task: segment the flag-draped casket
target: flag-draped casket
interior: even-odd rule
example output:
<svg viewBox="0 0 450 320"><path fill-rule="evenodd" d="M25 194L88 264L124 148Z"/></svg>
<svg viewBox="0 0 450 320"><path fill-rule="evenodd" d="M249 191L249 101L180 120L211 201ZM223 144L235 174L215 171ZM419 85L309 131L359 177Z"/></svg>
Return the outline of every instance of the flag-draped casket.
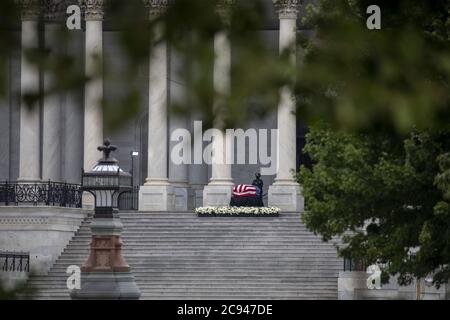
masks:
<svg viewBox="0 0 450 320"><path fill-rule="evenodd" d="M232 192L232 197L230 202L230 206L248 206L257 207L264 206L262 199L262 189L257 186L245 184L241 184L233 187Z"/></svg>

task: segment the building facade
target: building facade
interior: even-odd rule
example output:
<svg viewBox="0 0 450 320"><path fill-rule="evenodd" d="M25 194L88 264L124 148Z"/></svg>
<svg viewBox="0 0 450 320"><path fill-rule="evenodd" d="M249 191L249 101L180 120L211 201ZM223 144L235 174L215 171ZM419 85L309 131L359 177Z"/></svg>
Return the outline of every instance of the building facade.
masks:
<svg viewBox="0 0 450 320"><path fill-rule="evenodd" d="M176 116L168 112L169 102L184 98L185 85L179 75L184 65L177 54L166 44L159 44L136 75L135 84L141 96L140 112L135 118L122 125L119 131L105 132L100 99L115 99L121 88L120 80L98 79L87 83L84 88L55 95L47 95L30 110L23 101L22 93L30 90L43 91L52 84L52 77L28 63L24 53L27 48L46 47L55 52L62 50L71 55L88 76L93 73L95 55L101 56L107 66L119 70L128 67L117 40L117 31L112 28L105 13L105 0L86 0L82 1L44 1L44 7L37 1L21 1L21 24L12 31L21 44L21 49L10 54L8 64L9 92L0 104L0 180L17 181L59 181L79 183L82 169L89 170L98 160L97 146L101 145L104 137L109 137L119 148L117 157L123 168L132 171L135 185L140 186L139 209L146 211L181 211L204 205L225 205L229 202L232 184L249 183L261 166L257 164L174 164L170 159L170 152L175 143L169 140L173 131L185 127L194 137L196 115ZM291 169L298 169L299 148L304 142L304 128L298 124L294 113L295 103L289 91L282 89L277 110L265 118L248 124L248 128L278 129L277 150L278 167L276 174L263 176L267 204L278 206L287 211L303 210L300 186L292 179ZM268 47L276 52L284 49L295 41L299 22L299 0L268 1L266 5L270 17L262 30L258 30ZM215 52L213 87L216 91L225 93L230 87L230 66L234 57L226 33L217 33L213 44ZM66 44L62 45L56 37L58 28L65 28L66 8L72 4L79 5L83 13L83 29L72 31ZM165 11L169 1L149 1L142 1L151 18ZM234 1L222 1L217 8L224 20ZM297 60L293 51L292 64Z"/></svg>

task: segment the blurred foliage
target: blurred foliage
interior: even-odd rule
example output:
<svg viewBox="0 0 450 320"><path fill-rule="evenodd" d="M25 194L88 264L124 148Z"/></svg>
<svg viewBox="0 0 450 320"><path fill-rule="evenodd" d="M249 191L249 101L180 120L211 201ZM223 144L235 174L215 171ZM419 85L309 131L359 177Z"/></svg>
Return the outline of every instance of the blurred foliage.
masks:
<svg viewBox="0 0 450 320"><path fill-rule="evenodd" d="M268 16L262 1L239 1L231 8L229 21L224 21L216 10L217 0L181 0L173 1L164 15L149 20L148 13L141 0L106 0L104 25L113 30L119 50L117 51L126 67L120 68L112 62L116 57L107 58L111 53L104 49L104 57L96 57L97 63L96 71L88 78L84 72L83 61L76 57L75 51L51 48L41 40L40 48L25 51L28 60L39 67L42 74L47 74L53 77L52 85L39 92L25 92L22 97L30 107L46 95L62 93L74 90L83 90L84 84L102 76L105 82L119 87L110 97L105 96L102 102L104 110L104 122L106 130L118 128L130 119L134 119L143 109L144 97L148 95L148 88L142 89L136 76L144 68L148 69L148 58L152 53L152 48L162 41L166 41L170 50L174 50L183 62L183 67L177 76L182 80L186 95L185 101L170 101L170 112L187 114L194 113L201 115L205 127L211 126L219 116L223 126L230 127L245 125L250 118L263 117L270 111L276 109L279 87L287 83L287 74L294 74L286 55L281 56L266 44L264 39L258 32ZM214 54L214 36L220 32L225 32L229 37L232 49L231 84L230 93L214 93L213 78ZM11 30L20 28L20 16L10 14L18 11L12 0L4 0L0 12L1 30L0 47L6 56L15 50L20 53L20 43L13 36ZM70 31L65 29L65 20L59 23L61 27L57 34L57 40L61 48L70 48L70 43L73 39L72 34L81 31ZM7 86L2 69L0 87L5 90ZM163 30L160 35L156 30ZM78 47L77 54L82 54Z"/></svg>
<svg viewBox="0 0 450 320"><path fill-rule="evenodd" d="M419 1L415 0L384 1L360 0L317 0L315 5L311 4L306 6L307 15L302 22L314 31L314 37L310 39L301 36L299 43L304 48L305 58L303 66L298 69L298 79L296 88L299 104L298 111L309 120L326 119L340 128L363 129L387 129L405 133L414 125L419 128L428 128L447 124L450 120L449 96L450 64L450 2L446 0ZM366 28L366 7L375 3L381 7L381 30L370 30Z"/></svg>
<svg viewBox="0 0 450 320"><path fill-rule="evenodd" d="M415 277L423 278L434 271L434 283L439 285L448 281L450 277L450 211L449 207L450 177L450 130L414 131L403 140L389 134L375 133L351 133L333 130L323 125L317 125L308 132L306 150L315 164L312 170L302 167L296 178L302 184L306 208L302 218L308 228L323 237L326 242L334 236L342 236L340 251L341 256L363 259L371 263L377 262L389 263L385 271L390 275L399 274L399 283L406 284ZM418 250L415 259L409 259L410 250Z"/></svg>
<svg viewBox="0 0 450 320"><path fill-rule="evenodd" d="M171 45L188 65L180 76L184 79L184 84L188 93L188 99L186 103L172 103L172 111L187 114L194 112L202 115L206 127L217 124L216 119L220 116L221 124L227 128L245 125L250 118L263 117L270 111L276 108L279 88L287 82L290 65L286 55L280 55L266 44L264 38L259 32L267 18L267 14L262 1L244 1L236 2L230 13L229 22L223 20L217 13L215 9L217 1L192 0L178 0L173 3L169 9L165 18L166 31L165 37ZM224 32L228 35L232 52L231 70L231 87L229 93L214 92L213 80L214 50L214 36L219 32ZM222 102L212 107L216 100Z"/></svg>
<svg viewBox="0 0 450 320"><path fill-rule="evenodd" d="M33 296L38 292L34 289L32 289L28 286L27 286L26 282L20 281L15 285L12 287L5 285L1 278L0 280L0 300L20 300L22 299L29 300L33 299ZM32 277L32 274L28 275Z"/></svg>
<svg viewBox="0 0 450 320"><path fill-rule="evenodd" d="M449 48L450 4L448 0L419 1L415 0L385 1L353 0L316 0L304 5L301 26L313 32L299 32L299 63L297 69L290 65L287 54L281 54L270 48L258 31L268 20L267 8L261 0L237 1L232 8L230 23L223 21L216 11L217 0L180 0L172 1L167 13L149 22L148 13L141 0L108 0L106 4L105 25L115 33L126 68L119 68L98 56L98 71L88 79L80 62L70 50L51 50L41 44L40 49L27 52L27 58L40 66L41 71L55 75L54 85L45 92L24 92L24 99L31 105L44 95L82 89L85 83L103 75L105 82L120 83L120 90L115 90L114 97L105 97L103 103L106 127L116 128L141 111L148 92L141 89L135 75L143 68L148 68L148 55L152 54L151 45L165 40L185 63L180 75L187 94L185 101L170 101L172 112L201 114L208 127L219 114L226 127L242 126L251 118L262 117L276 108L279 89L284 86L292 87L297 97L299 116L311 123L319 119L325 119L339 127L355 129L377 129L381 127L405 133L414 125L421 129L449 123L449 96L450 52ZM216 93L213 86L214 36L219 32L227 32L232 46L231 89L230 94ZM12 0L3 0L0 5L0 55L5 57L21 46L10 30L18 30L20 23L18 9ZM366 7L374 3L381 7L382 30L367 30L366 25ZM72 31L67 31L62 20L59 40L62 48L69 46ZM7 84L4 71L7 58L0 61L0 96L6 92ZM157 28L163 28L162 36L154 34ZM214 101L220 101L217 108L213 108Z"/></svg>

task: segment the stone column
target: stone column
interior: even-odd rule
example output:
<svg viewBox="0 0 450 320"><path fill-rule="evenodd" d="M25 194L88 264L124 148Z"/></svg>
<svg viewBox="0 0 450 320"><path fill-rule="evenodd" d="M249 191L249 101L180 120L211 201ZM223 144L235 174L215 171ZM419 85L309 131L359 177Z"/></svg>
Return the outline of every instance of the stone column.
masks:
<svg viewBox="0 0 450 320"><path fill-rule="evenodd" d="M24 181L40 180L41 176L40 171L40 113L38 101L29 107L22 98L21 104L20 125L20 147L19 180ZM21 35L22 50L21 63L21 72L20 76L21 82L21 93L22 97L27 93L38 93L40 88L39 83L39 70L38 66L31 64L26 57L26 51L29 49L38 48L39 44L38 28L39 0L30 0L28 1L18 1L21 5L22 28Z"/></svg>
<svg viewBox="0 0 450 320"><path fill-rule="evenodd" d="M140 188L139 195L139 210L144 211L170 211L174 210L175 204L174 188L170 185L168 178L168 127L167 104L167 45L164 41L156 44L152 43L149 65L149 115L148 138L148 171L145 184ZM165 13L167 6L167 0L143 0L149 11L149 18L153 19ZM154 26L154 36L159 39L162 29L161 24Z"/></svg>
<svg viewBox="0 0 450 320"><path fill-rule="evenodd" d="M103 95L103 80L99 72L98 68L102 58L103 36L102 24L104 4L105 0L79 0L83 9L86 24L85 31L85 70L86 76L94 78L94 80L87 82L85 86L84 115L84 169L89 170L95 165L98 159L97 146L102 145L103 141L103 116L101 102Z"/></svg>
<svg viewBox="0 0 450 320"><path fill-rule="evenodd" d="M98 160L97 147L103 143L103 115L101 103L103 96L103 86L102 71L98 68L102 68L103 36L102 23L104 11L104 2L107 0L78 0L84 13L85 25L85 73L87 77L91 79L85 84L84 95L84 141L83 164L83 169L87 171L91 170ZM88 193L84 193L82 201L85 209L94 209L94 198Z"/></svg>
<svg viewBox="0 0 450 320"><path fill-rule="evenodd" d="M269 193L268 202L269 206L274 206L278 207L284 211L303 211L303 204L304 202L299 184L294 179L290 170L296 170L296 126L295 101L291 91L287 88L282 88L280 92L280 96L277 115L278 136L277 151L277 173L274 184L269 187ZM293 66L296 66L296 23L298 12L298 0L273 0L280 19L279 38L279 45L280 53L290 49L290 55Z"/></svg>
<svg viewBox="0 0 450 320"><path fill-rule="evenodd" d="M226 163L227 156L226 155L227 138L224 132L222 132L223 140L222 146L223 150L218 150L216 146L212 147L215 153L212 158L211 179L208 185L204 187L203 198L203 206L225 206L229 205L233 183L231 172L231 164ZM214 42L214 48L215 56L213 76L214 86L214 90L218 96L214 102L213 108L223 112L223 102L220 96L227 96L230 92L231 49L227 33L224 31L220 31L215 35ZM218 2L217 11L225 25L230 23L230 10L234 0L223 0ZM216 127L224 130L220 113L216 119Z"/></svg>
<svg viewBox="0 0 450 320"><path fill-rule="evenodd" d="M60 94L53 94L44 96L43 114L42 169L42 180L61 181L61 160L62 144L61 146L62 134L61 104L62 100ZM59 7L61 2L53 0L46 0L44 3L45 33L45 46L50 52L50 57L57 57L61 45L58 41L58 34L61 30L61 22L56 20L61 17ZM44 74L44 90L50 90L54 85L54 80L52 74L48 72Z"/></svg>

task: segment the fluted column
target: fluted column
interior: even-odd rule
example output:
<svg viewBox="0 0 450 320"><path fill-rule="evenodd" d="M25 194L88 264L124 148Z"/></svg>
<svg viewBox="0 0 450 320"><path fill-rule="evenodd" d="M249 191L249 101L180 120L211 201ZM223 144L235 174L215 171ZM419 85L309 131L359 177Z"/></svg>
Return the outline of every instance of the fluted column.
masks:
<svg viewBox="0 0 450 320"><path fill-rule="evenodd" d="M167 159L168 161L168 141L167 132L168 128L167 105L168 86L167 81L167 44L163 41L151 47L151 54L149 64L149 116L148 155L148 173L145 185L154 184L168 184ZM155 17L160 14L163 7L157 7L157 1L151 1L149 8L150 18ZM161 36L162 29L162 25L157 25L154 31L156 39Z"/></svg>
<svg viewBox="0 0 450 320"><path fill-rule="evenodd" d="M277 150L277 172L274 184L269 189L269 206L276 206L285 211L303 211L303 200L300 187L294 179L291 170L296 170L296 118L295 111L296 107L293 95L289 88L285 87L280 90L280 95L277 116L278 135ZM294 67L296 66L296 28L299 0L274 0L274 4L278 14L280 22L279 33L279 47L280 53L289 50L291 62Z"/></svg>
<svg viewBox="0 0 450 320"><path fill-rule="evenodd" d="M215 35L214 42L214 49L215 55L213 77L215 91L218 96L215 101L215 109L222 111L220 106L223 102L221 96L227 96L230 92L230 78L231 56L231 49L227 33L223 31ZM226 144L224 140L223 146L224 150L216 150L222 153L222 154L217 153L217 160L214 154L212 159L211 182L213 184L232 184L231 169L231 164L221 163L220 159L224 159L223 155L226 151L225 148ZM216 127L220 127L223 124L220 113L216 122ZM223 134L225 140L225 133L224 135Z"/></svg>
<svg viewBox="0 0 450 320"><path fill-rule="evenodd" d="M224 206L229 205L233 183L231 172L231 163L226 163L227 155L226 156L227 137L222 131L223 143L218 145L213 142L213 152L211 168L211 180L204 190L203 201L203 206ZM216 111L216 120L215 127L223 130L223 120L222 116L224 111L223 98L230 94L230 88L231 48L227 32L223 30L217 33L214 38L214 49L215 55L213 75L214 89L217 95L213 107ZM224 24L230 24L230 13L234 0L222 0L218 2L216 9Z"/></svg>
<svg viewBox="0 0 450 320"><path fill-rule="evenodd" d="M20 125L20 147L19 180L23 181L40 180L40 116L39 103L35 102L32 106L27 105L22 98L21 104ZM20 76L21 86L21 95L32 92L35 93L39 92L39 70L37 66L30 63L25 56L28 49L38 48L38 30L39 0L28 0L26 1L18 1L21 6L22 29L21 34L22 51L21 58L21 72Z"/></svg>
<svg viewBox="0 0 450 320"><path fill-rule="evenodd" d="M96 164L98 157L97 146L102 145L103 141L103 114L101 105L101 101L103 97L103 80L101 74L97 68L101 67L99 60L101 64L103 49L103 37L102 23L104 11L104 2L107 0L79 0L80 4L84 12L84 16L86 24L85 31L85 70L86 76L94 79L86 83L85 88L84 115L84 169L89 170Z"/></svg>
<svg viewBox="0 0 450 320"><path fill-rule="evenodd" d="M148 168L147 177L144 186L140 187L139 206L139 210L146 211L167 211L174 210L175 202L174 191L168 180L168 126L167 103L167 65L168 61L167 56L167 44L163 41L156 43L151 43L149 67L149 107L148 146ZM164 14L168 5L168 0L144 0L145 5L149 11L149 19L154 19ZM154 38L158 39L161 35L163 29L162 22L153 26Z"/></svg>
<svg viewBox="0 0 450 320"><path fill-rule="evenodd" d="M62 134L61 104L62 100L60 94L51 94L44 97L43 113L42 156L42 176L43 180L61 181L61 160L62 144L61 146ZM61 45L58 41L58 34L61 30L62 22L57 20L63 16L61 10L64 3L60 0L46 0L44 1L45 35L45 46L50 52L50 57L54 57L57 55ZM51 72L44 73L44 87L46 91L50 89L54 86L54 80Z"/></svg>

